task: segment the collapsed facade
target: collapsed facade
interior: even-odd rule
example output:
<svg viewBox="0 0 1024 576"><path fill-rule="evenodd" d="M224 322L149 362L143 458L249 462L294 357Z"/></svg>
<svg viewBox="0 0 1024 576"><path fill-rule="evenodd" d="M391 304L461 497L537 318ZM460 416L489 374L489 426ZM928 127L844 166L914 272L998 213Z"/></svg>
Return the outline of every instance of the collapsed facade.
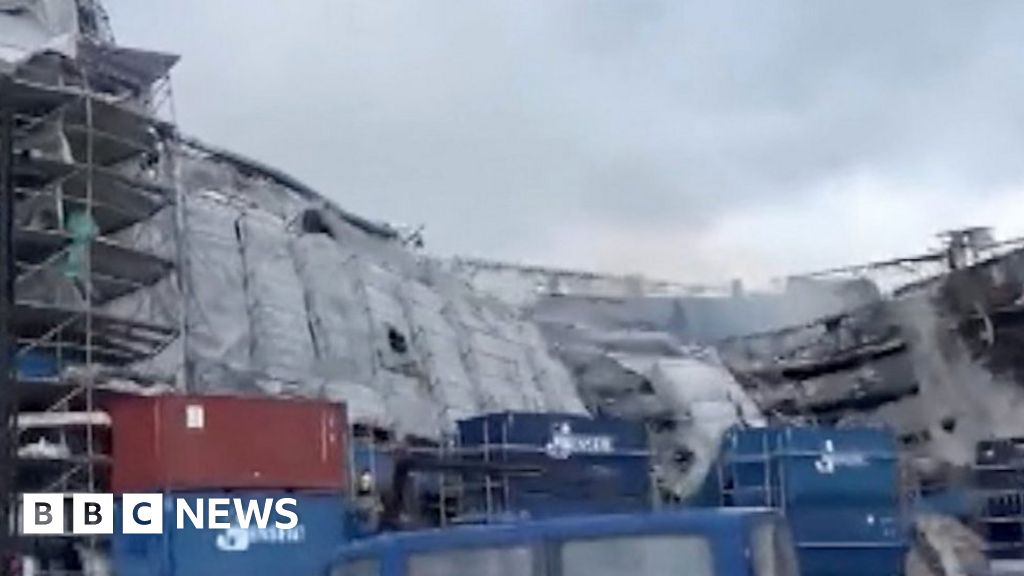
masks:
<svg viewBox="0 0 1024 576"><path fill-rule="evenodd" d="M887 424L895 429L925 476L968 463L976 442L992 435L1023 435L1019 322L1024 304L1024 256L1015 250L964 263L951 248L952 272L886 296L870 281L793 280L782 293L747 293L741 286L695 287L631 276L616 276L469 260L440 260L420 252L395 228L354 215L280 170L188 137L159 112L176 56L116 46L99 4L78 0L0 0L0 105L7 118L17 279L11 328L17 342L18 487L38 491L94 488L102 482L102 454L92 428L105 425L94 399L105 391L309 397L345 401L356 425L390 435L442 443L458 419L498 410L604 414L646 421L656 445L658 480L668 498L684 498L695 490L716 455L720 436L728 427L778 421Z"/></svg>
<svg viewBox="0 0 1024 576"><path fill-rule="evenodd" d="M676 286L654 283L645 289L643 279L605 276L599 283L590 275L567 279L567 271L551 270L546 282L541 268L525 268L519 282L508 282L516 267L489 262L459 262L476 286L492 290L503 285L539 287L526 299L524 289L496 293L521 302L577 374L577 383L587 396L588 361L606 371L612 362L619 372L605 379L617 382L616 393L653 385L648 359L685 355L704 358L703 367L722 365L767 421L836 425L877 424L892 428L911 457L917 482L946 484L964 479L979 440L1024 436L1024 393L1019 349L1021 311L1024 305L1024 254L1019 241L995 242L976 229L957 233L970 239L951 238L946 250L860 267L838 269L820 277L792 277L782 292L759 293ZM886 293L868 277L889 267L910 267L925 274ZM685 387L696 389L716 378L706 371L685 378ZM607 409L629 415L637 406L621 404ZM724 378L716 389L730 389Z"/></svg>
<svg viewBox="0 0 1024 576"><path fill-rule="evenodd" d="M744 293L742 286L694 287L633 276L616 276L470 260L440 261L411 248L396 229L347 212L297 180L273 168L185 136L157 110L176 56L116 46L99 4L66 0L9 0L0 6L4 34L5 105L14 113L17 326L24 350L54 355L53 382L91 381L96 385L133 391L288 395L346 400L359 424L439 440L460 417L496 410L641 412L644 399L594 383L593 372L651 375L668 371L662 363L686 358L708 368L745 418L753 418L748 392L766 414L834 421L874 417L898 427L911 445L923 437L961 461L966 453L932 437L935 428L970 427L970 417L936 414L937 422L909 423L934 407L904 407L947 389L936 405L947 403L965 379L979 380L996 395L1021 375L1012 353L1014 312L1021 274L1017 255L979 264L884 299L872 282L791 281L784 294ZM966 443L986 432L959 429ZM953 384L947 362L964 366Z"/></svg>
<svg viewBox="0 0 1024 576"><path fill-rule="evenodd" d="M24 343L20 355L32 353L51 368L44 375L58 385L72 379L87 379L97 386L149 392L260 394L344 399L358 423L437 440L460 418L485 411L510 410L580 412L584 409L566 371L548 353L536 326L520 319L515 309L475 292L433 260L410 251L394 229L345 212L295 180L271 168L181 135L174 125L156 116L151 104L175 57L112 46L73 33L65 51L52 50L49 43L26 47L20 58L11 59L4 94L14 112L16 215L18 336ZM20 2L2 9L8 28L28 30L75 4L68 2Z"/></svg>
<svg viewBox="0 0 1024 576"><path fill-rule="evenodd" d="M1024 433L1019 354L1019 312L1024 294L1021 263L1024 253L1018 249L990 256L927 281L902 288L891 297L796 328L729 340L721 348L735 374L755 393L764 409L789 417L802 417L818 422L839 424L865 422L884 424L893 428L908 451L916 457L917 470L926 477L941 476L950 469L972 464L977 442L993 438L1019 436Z"/></svg>

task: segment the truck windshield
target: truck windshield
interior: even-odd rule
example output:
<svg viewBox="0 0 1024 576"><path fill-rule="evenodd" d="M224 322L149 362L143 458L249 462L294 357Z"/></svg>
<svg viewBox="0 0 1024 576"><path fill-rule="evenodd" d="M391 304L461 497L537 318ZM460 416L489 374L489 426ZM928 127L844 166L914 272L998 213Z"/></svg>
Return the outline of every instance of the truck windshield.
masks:
<svg viewBox="0 0 1024 576"><path fill-rule="evenodd" d="M533 550L528 547L508 547L504 548L488 548L453 550L412 555L409 559L407 567L407 576L447 576L460 575L485 576L533 576L534 571Z"/></svg>
<svg viewBox="0 0 1024 576"><path fill-rule="evenodd" d="M682 566L688 576L714 576L711 549L706 539L698 536L673 534L599 538L565 541L560 544L561 576L661 576L678 573ZM541 572L531 547L509 547L440 551L410 556L407 566L407 576L447 576L460 575L483 576L535 576Z"/></svg>
<svg viewBox="0 0 1024 576"><path fill-rule="evenodd" d="M405 576L544 576L551 569L561 576L663 576L677 574L689 576L715 576L711 545L706 537L690 534L645 534L639 535L573 539L552 538L543 545L539 542L528 544L492 547L448 548L410 554L404 558L402 569L396 573ZM380 563L370 558L350 561L335 568L331 576L377 576L382 573ZM787 572L767 573L758 572L756 576L798 576Z"/></svg>
<svg viewBox="0 0 1024 576"><path fill-rule="evenodd" d="M337 568L332 572L332 576L377 576L380 572L379 561L366 559L368 560L358 560L347 563Z"/></svg>
<svg viewBox="0 0 1024 576"><path fill-rule="evenodd" d="M713 576L712 553L706 538L691 535L665 534L579 540L563 542L561 549L562 575L568 576L659 576L684 573L688 576Z"/></svg>
<svg viewBox="0 0 1024 576"><path fill-rule="evenodd" d="M789 532L786 526L780 522L765 522L758 525L754 530L752 536L753 551L752 558L755 576L799 576L795 551Z"/></svg>

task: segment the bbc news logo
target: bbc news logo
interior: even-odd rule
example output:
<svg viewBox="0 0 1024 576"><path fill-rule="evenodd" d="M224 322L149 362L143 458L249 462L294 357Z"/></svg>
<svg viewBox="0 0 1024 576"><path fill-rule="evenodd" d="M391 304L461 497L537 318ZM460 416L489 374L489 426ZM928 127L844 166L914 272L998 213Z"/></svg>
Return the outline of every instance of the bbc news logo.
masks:
<svg viewBox="0 0 1024 576"><path fill-rule="evenodd" d="M120 532L124 534L162 534L169 525L165 521L165 513L173 513L174 529L289 531L300 525L295 508L298 502L293 498L241 498L213 497L171 498L159 493L135 493L120 496ZM108 535L114 533L116 508L113 493L71 493L70 503L64 493L23 494L21 512L21 533L27 535ZM173 508L166 505L173 502Z"/></svg>

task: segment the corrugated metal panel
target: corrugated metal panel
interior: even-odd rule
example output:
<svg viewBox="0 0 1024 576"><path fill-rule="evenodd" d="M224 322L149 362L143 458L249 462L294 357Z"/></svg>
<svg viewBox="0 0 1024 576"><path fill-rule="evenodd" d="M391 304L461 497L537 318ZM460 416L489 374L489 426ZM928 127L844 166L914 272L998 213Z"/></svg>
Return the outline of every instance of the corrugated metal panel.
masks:
<svg viewBox="0 0 1024 576"><path fill-rule="evenodd" d="M111 540L115 572L118 576L319 576L325 574L336 551L348 538L345 509L340 496L333 494L304 494L273 492L246 492L240 493L168 493L164 499L164 533L159 535L123 535L118 527ZM293 509L298 519L298 524L294 529L283 531L272 527L240 529L235 523L230 529L195 529L186 521L184 529L177 530L174 504L175 498L185 498L193 509L198 497L240 498L244 507L254 500L257 507L267 498L295 498L298 504ZM271 524L279 519L271 516ZM122 517L119 511L114 517Z"/></svg>
<svg viewBox="0 0 1024 576"><path fill-rule="evenodd" d="M248 398L161 396L157 397L119 397L111 400L107 407L112 419L112 487L115 492L187 489L261 488L322 489L340 490L346 486L345 454L347 435L346 411L343 405L322 402Z"/></svg>

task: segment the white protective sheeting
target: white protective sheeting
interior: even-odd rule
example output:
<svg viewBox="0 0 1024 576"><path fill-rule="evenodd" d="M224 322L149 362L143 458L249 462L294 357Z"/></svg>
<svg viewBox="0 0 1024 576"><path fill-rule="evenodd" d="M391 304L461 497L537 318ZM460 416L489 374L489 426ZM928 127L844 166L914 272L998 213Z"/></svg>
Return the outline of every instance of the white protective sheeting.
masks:
<svg viewBox="0 0 1024 576"><path fill-rule="evenodd" d="M443 397L432 393L430 375L420 361L423 346L418 346L406 316L408 305L403 292L403 285L411 280L384 266L382 262L374 262L360 257L356 269L359 275L358 281L370 318L370 334L376 356L377 368L374 375L374 382L383 395L388 411L396 417L396 430L401 434L431 437L438 437L442 431Z"/></svg>
<svg viewBox="0 0 1024 576"><path fill-rule="evenodd" d="M419 282L412 282L406 288L411 302L409 319L421 352L423 362L431 381L431 387L444 407L443 419L451 422L477 414L481 411L481 397L470 376L463 358L462 344L458 333L445 316L448 303L441 295Z"/></svg>
<svg viewBox="0 0 1024 576"><path fill-rule="evenodd" d="M296 267L304 287L316 358L314 372L323 382L323 397L331 400L347 402L350 419L356 422L382 428L392 428L396 422L389 414L380 391L371 384L374 371L373 351L369 335L369 318L356 292L354 254L343 249L326 235L304 235L293 239L292 248Z"/></svg>
<svg viewBox="0 0 1024 576"><path fill-rule="evenodd" d="M252 337L252 366L257 387L267 393L300 396L313 396L320 390L312 371L315 357L305 301L304 289L297 274L289 244L290 240L280 219L260 211L250 210L243 215L239 226L244 277L244 293Z"/></svg>
<svg viewBox="0 0 1024 576"><path fill-rule="evenodd" d="M470 297L452 299L451 320L462 338L467 368L479 384L481 407L484 412L507 410L518 411L542 411L543 401L522 355L522 346L517 342L509 340L502 330L502 321L478 300Z"/></svg>
<svg viewBox="0 0 1024 576"><path fill-rule="evenodd" d="M578 330L562 334L562 356L577 376L579 387L594 410L606 414L650 423L654 475L660 487L679 499L686 499L701 487L717 456L722 436L732 425L759 426L765 423L755 404L710 349L684 347L677 344L664 353L664 343L649 347L650 339L643 333L635 342L621 334L616 340L624 351L593 345L593 331Z"/></svg>
<svg viewBox="0 0 1024 576"><path fill-rule="evenodd" d="M175 206L169 205L161 209L148 219L137 223L113 234L110 237L122 245L149 254L172 261L177 258L177 245L175 215Z"/></svg>
<svg viewBox="0 0 1024 576"><path fill-rule="evenodd" d="M173 272L154 284L137 290L103 305L102 309L105 313L115 317L136 320L177 330L181 325L182 301L176 273ZM174 383L178 388L183 388L182 357L181 342L180 336L173 340L155 356L144 359L127 367L138 374L145 374L149 379L167 383Z"/></svg>
<svg viewBox="0 0 1024 576"><path fill-rule="evenodd" d="M734 426L763 426L766 422L754 403L729 372L709 350L697 356L656 360L649 374L649 379L657 394L675 413L687 415L671 433L693 453L691 463L685 474L667 475L663 482L675 493L687 497L700 487L717 458L722 438L726 431Z"/></svg>
<svg viewBox="0 0 1024 576"><path fill-rule="evenodd" d="M990 574L999 572L991 570L985 551L986 543L980 536L955 518L931 514L918 514L914 519L914 551L921 555L917 560L930 559L932 563L908 561L906 575L911 576L932 573L941 576L965 576L971 574Z"/></svg>
<svg viewBox="0 0 1024 576"><path fill-rule="evenodd" d="M204 393L251 391L252 347L249 313L245 296L245 273L237 228L243 212L215 193L189 194L184 203L186 228L186 280L188 291L186 296L187 330L188 389L193 392Z"/></svg>
<svg viewBox="0 0 1024 576"><path fill-rule="evenodd" d="M545 403L551 411L569 413L585 413L586 409L583 403L576 385L565 364L555 359L548 351L546 342L538 327L533 322L519 322L522 341L524 342L527 359L531 367L539 389L544 398Z"/></svg>
<svg viewBox="0 0 1024 576"><path fill-rule="evenodd" d="M352 422L396 431L400 435L439 438L452 431L457 420L495 411L586 413L570 371L550 354L544 335L516 309L483 295L430 259L407 249L395 236L300 193L280 181L188 149L170 146L175 155L167 173L173 175L177 204L111 235L118 244L159 257L173 264L158 281L149 273L138 276L146 285L104 304L105 312L184 331L155 357L128 367L145 378L191 393L317 397L348 402ZM65 301L58 282L44 282L48 290L39 294L48 301ZM143 257L147 270L161 271L161 261ZM25 217L39 219L41 213L29 210Z"/></svg>
<svg viewBox="0 0 1024 576"><path fill-rule="evenodd" d="M353 423L394 430L398 435L438 438L453 430L456 420L492 411L586 412L569 371L549 354L543 335L511 307L480 295L457 277L439 268L434 261L411 252L390 236L375 233L336 215L279 183L237 170L233 165L180 150L175 165L179 206L166 208L147 221L116 233L118 243L165 258L177 264L164 279L106 304L106 312L184 329L184 333L154 358L131 367L145 377L191 393L314 397L347 402Z"/></svg>
<svg viewBox="0 0 1024 576"><path fill-rule="evenodd" d="M77 8L74 0L0 0L0 71L9 70L37 53L45 51L55 51L73 58L79 29Z"/></svg>
<svg viewBox="0 0 1024 576"><path fill-rule="evenodd" d="M688 408L692 412L699 406L725 406L729 415L723 422L707 422L705 428L711 431L718 427L727 427L740 423L763 426L763 419L758 408L728 370L709 351L698 357L666 358L655 361L650 374L651 382L658 394L674 407L681 409ZM707 414L715 412L709 408Z"/></svg>

